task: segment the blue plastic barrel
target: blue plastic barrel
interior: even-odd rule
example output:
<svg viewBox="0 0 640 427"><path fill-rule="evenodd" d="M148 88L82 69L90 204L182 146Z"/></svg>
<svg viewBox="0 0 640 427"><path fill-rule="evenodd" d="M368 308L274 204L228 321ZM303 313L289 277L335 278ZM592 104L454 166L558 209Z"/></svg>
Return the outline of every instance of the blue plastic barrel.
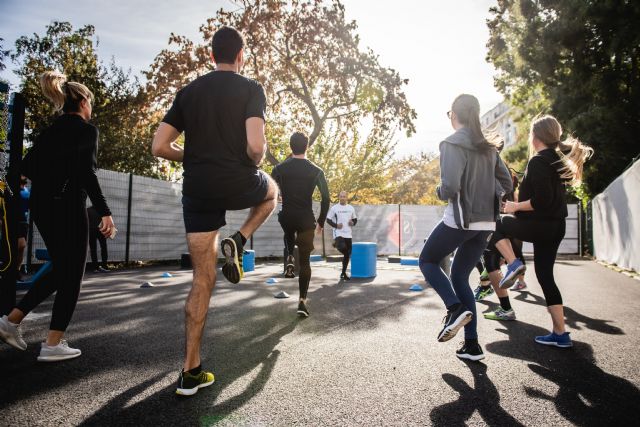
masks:
<svg viewBox="0 0 640 427"><path fill-rule="evenodd" d="M243 256L243 268L244 272L250 272L255 270L255 251L253 250L245 250Z"/></svg>
<svg viewBox="0 0 640 427"><path fill-rule="evenodd" d="M355 278L368 278L376 276L376 268L377 244L373 242L358 242L352 244L351 267L351 276Z"/></svg>

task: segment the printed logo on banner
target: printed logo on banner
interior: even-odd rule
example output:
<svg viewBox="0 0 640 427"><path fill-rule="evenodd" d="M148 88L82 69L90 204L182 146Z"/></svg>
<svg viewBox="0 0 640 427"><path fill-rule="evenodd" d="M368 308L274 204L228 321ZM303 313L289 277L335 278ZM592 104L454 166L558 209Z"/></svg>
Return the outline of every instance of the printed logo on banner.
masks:
<svg viewBox="0 0 640 427"><path fill-rule="evenodd" d="M415 216L411 214L405 214L401 215L397 212L394 212L387 217L388 228L387 239L397 247L401 245L403 250L412 247L418 240L416 235ZM401 227L401 233L398 232Z"/></svg>

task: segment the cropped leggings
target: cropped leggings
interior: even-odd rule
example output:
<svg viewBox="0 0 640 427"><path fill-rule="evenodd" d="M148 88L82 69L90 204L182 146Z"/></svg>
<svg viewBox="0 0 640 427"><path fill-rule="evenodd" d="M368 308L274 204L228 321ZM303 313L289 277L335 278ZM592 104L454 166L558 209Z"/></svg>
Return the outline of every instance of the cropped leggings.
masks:
<svg viewBox="0 0 640 427"><path fill-rule="evenodd" d="M534 266L537 279L543 291L547 306L559 305L563 303L561 295L554 278L553 270L559 246L565 234L566 224L564 219L556 220L519 219L510 215L504 215L496 222L496 230L490 243L492 245L505 238L514 238L532 243L534 252Z"/></svg>
<svg viewBox="0 0 640 427"><path fill-rule="evenodd" d="M85 203L82 197L75 200L59 200L39 201L37 208L33 210L34 221L43 239L52 263L52 270L31 288L18 304L17 308L25 314L30 312L56 291L49 330L65 331L69 324L75 309L79 294L84 273L87 253L88 237L88 221Z"/></svg>

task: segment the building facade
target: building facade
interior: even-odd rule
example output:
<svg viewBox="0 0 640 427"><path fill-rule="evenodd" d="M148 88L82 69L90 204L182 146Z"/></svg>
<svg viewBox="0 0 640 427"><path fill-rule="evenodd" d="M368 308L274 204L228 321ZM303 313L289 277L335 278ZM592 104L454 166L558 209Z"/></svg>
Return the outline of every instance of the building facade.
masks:
<svg viewBox="0 0 640 427"><path fill-rule="evenodd" d="M504 141L504 148L507 148L516 144L517 138L516 127L509 113L511 109L510 105L506 102L502 102L481 116L481 124L484 130L494 131L500 134Z"/></svg>

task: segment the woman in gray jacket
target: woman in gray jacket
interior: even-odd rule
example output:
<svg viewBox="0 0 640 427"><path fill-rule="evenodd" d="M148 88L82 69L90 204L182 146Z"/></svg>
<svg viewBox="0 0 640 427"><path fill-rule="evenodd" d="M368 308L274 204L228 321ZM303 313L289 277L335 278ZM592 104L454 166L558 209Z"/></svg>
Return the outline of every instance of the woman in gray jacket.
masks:
<svg viewBox="0 0 640 427"><path fill-rule="evenodd" d="M455 99L448 114L455 132L440 143L441 184L437 188L437 197L448 202L443 219L434 229L427 240L420 256L420 268L427 281L442 299L447 309L443 327L437 337L440 342L448 341L455 336L459 329L465 327L465 343L456 353L459 358L477 361L483 359L484 355L478 342L475 303L473 293L469 284L469 276L485 248L495 227L495 222L499 214L499 191L511 191L512 183L510 173L498 155L498 143L487 138L482 132L479 118L480 108L478 100L472 95L462 94ZM443 258L456 250L449 278L442 270L439 265Z"/></svg>

